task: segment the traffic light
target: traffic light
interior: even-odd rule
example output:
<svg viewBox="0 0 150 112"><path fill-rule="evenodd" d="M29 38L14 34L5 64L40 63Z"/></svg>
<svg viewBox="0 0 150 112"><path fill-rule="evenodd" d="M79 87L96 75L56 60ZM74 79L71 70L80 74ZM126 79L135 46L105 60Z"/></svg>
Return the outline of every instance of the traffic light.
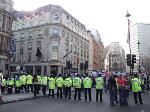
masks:
<svg viewBox="0 0 150 112"><path fill-rule="evenodd" d="M84 63L80 63L80 69L83 70L84 68Z"/></svg>
<svg viewBox="0 0 150 112"><path fill-rule="evenodd" d="M132 54L132 64L135 63L136 63L136 55Z"/></svg>
<svg viewBox="0 0 150 112"><path fill-rule="evenodd" d="M131 66L131 56L132 55L128 54L126 55L127 65L127 66Z"/></svg>
<svg viewBox="0 0 150 112"><path fill-rule="evenodd" d="M8 64L5 64L5 70L8 70Z"/></svg>
<svg viewBox="0 0 150 112"><path fill-rule="evenodd" d="M85 61L84 68L84 69L88 69L88 61Z"/></svg>
<svg viewBox="0 0 150 112"><path fill-rule="evenodd" d="M133 70L134 68L134 63L136 63L136 55L132 54L132 65L131 66Z"/></svg>

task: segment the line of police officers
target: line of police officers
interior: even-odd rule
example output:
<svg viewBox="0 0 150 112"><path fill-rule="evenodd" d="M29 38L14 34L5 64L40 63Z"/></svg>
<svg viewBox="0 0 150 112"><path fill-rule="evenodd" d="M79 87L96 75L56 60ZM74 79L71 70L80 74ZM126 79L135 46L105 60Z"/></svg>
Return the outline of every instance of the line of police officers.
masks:
<svg viewBox="0 0 150 112"><path fill-rule="evenodd" d="M31 74L25 75L26 74L21 74L20 76L18 75L14 77L4 78L2 80L2 92L6 92L6 88L8 93L8 94L12 94L13 90L14 87L15 89L15 93L21 93L25 92L30 93L34 93L34 97L35 96L40 93L40 89L42 86L42 92L45 97L46 95L46 91L48 86L49 93L48 96L52 96L54 99L54 91L56 87L57 89L57 97L63 98L63 92L64 94L64 98L72 99L71 98L71 89L73 86L75 91L74 98L76 101L78 95L78 100L81 100L81 91L84 87L85 93L85 99L86 101L88 96L90 102L92 100L91 96L92 80L87 74L84 78L85 79L81 79L79 74L76 75L76 77L72 78L71 75L67 74L64 76L63 77L60 73L56 78L53 74L49 76L43 75L39 75L35 74L33 77ZM102 91L104 83L103 79L100 74L98 78L95 80L97 81L96 86L96 101L98 101L98 97L100 93L100 100L102 103Z"/></svg>
<svg viewBox="0 0 150 112"><path fill-rule="evenodd" d="M82 89L84 89L84 93L85 101L87 101L87 96L90 102L92 100L91 93L92 83L92 79L86 73L86 76L82 79L78 73L73 79L70 74L68 74L63 77L60 73L56 78L54 75L47 76L45 75L39 75L35 74L33 77L31 74L26 75L24 74L19 75L21 76L10 77L6 80L4 77L2 80L2 92L6 92L5 91L7 87L7 92L10 94L12 94L13 86L15 89L15 93L21 93L25 92L30 93L30 92L34 93L34 97L35 96L40 93L40 89L42 86L42 92L44 96L46 96L47 86L49 91L49 92L48 96L52 96L53 99L54 97L54 91L57 87L57 97L63 98L63 92L64 94L64 98L72 99L71 98L71 87L74 87L75 92L74 95L74 100L76 100L78 95L78 100L82 100L81 97L81 93ZM139 101L142 105L143 104L141 94L141 81L136 74L132 79L131 82L132 90L134 94L135 105L136 104L138 103L137 98L138 95ZM103 102L102 95L104 86L104 82L103 78L100 73L96 78L95 80L96 84L95 89L96 87L96 101L98 101ZM112 89L109 89L110 97L110 103L113 107L115 99L116 95L115 94L117 90L118 92L117 87L115 87L114 88L111 86L115 85L113 82L113 80L116 84L116 86L117 86L117 82L115 79L115 77L111 76L109 79L110 85L108 84L109 87L107 87ZM127 97L125 96L119 96L122 97Z"/></svg>

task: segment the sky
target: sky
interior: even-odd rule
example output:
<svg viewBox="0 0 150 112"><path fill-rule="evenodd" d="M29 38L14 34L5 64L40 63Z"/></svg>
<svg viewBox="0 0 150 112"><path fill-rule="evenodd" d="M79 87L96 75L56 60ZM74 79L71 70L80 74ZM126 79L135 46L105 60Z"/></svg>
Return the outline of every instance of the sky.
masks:
<svg viewBox="0 0 150 112"><path fill-rule="evenodd" d="M21 11L21 10L28 11L32 11L39 7L49 4L59 5L65 10L78 20L85 25L87 29L97 29L100 34L105 47L111 43L112 42L120 42L126 53L130 52L128 51L129 48L127 42L127 30L128 28L127 23L127 19L125 16L128 10L131 15L130 20L132 25L136 23L150 23L150 1L148 0L13 0L14 2L14 9Z"/></svg>

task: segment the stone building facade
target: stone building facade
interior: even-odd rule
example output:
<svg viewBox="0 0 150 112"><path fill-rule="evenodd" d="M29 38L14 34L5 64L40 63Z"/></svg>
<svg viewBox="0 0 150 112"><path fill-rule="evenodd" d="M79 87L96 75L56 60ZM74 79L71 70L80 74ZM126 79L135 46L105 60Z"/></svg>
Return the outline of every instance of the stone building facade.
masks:
<svg viewBox="0 0 150 112"><path fill-rule="evenodd" d="M79 64L82 62L88 61L89 59L89 44L87 31L84 25L75 18L61 7L56 5L46 5L48 6L41 7L32 12L18 11L16 12L15 16L17 19L13 23L13 29L15 45L16 51L15 50L15 55L11 60L11 71L15 71L16 66L20 66L22 71L23 70L28 71L32 71L34 75L37 71L43 74L50 74L48 73L57 74L67 72L66 63L66 61L70 61L72 65L72 72L80 72L76 70L79 69Z"/></svg>
<svg viewBox="0 0 150 112"><path fill-rule="evenodd" d="M12 35L12 23L14 19L13 12L13 8L12 10L13 5L13 1L11 0L0 0L0 70L2 70L3 74L6 74L6 66L5 66L9 59L10 55L10 42ZM8 73L8 68L7 71Z"/></svg>
<svg viewBox="0 0 150 112"><path fill-rule="evenodd" d="M89 45L90 47L89 60L90 58L89 63L89 70L102 70L104 67L103 54L104 46L99 33L97 32L99 31L92 29L94 30L89 31L89 39L90 45Z"/></svg>
<svg viewBox="0 0 150 112"><path fill-rule="evenodd" d="M113 42L105 48L105 70L111 72L125 72L126 70L126 63L125 56L125 52L121 45L120 46L119 42Z"/></svg>

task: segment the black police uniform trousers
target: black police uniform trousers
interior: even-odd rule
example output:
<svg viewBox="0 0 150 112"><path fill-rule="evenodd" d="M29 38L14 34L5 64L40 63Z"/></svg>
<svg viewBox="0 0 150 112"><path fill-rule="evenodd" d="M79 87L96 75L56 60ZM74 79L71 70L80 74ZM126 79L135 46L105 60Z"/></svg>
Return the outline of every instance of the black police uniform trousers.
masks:
<svg viewBox="0 0 150 112"><path fill-rule="evenodd" d="M76 97L78 93L78 100L81 100L81 88L75 88L74 100L76 100Z"/></svg>
<svg viewBox="0 0 150 112"><path fill-rule="evenodd" d="M6 87L5 86L1 86L1 92L5 92Z"/></svg>
<svg viewBox="0 0 150 112"><path fill-rule="evenodd" d="M53 99L54 97L54 89L49 89L49 96L53 95L52 96ZM51 95L51 93L52 93L52 94Z"/></svg>
<svg viewBox="0 0 150 112"><path fill-rule="evenodd" d="M96 101L98 101L98 96L100 98L100 102L104 101L102 99L102 94L103 90L101 89L96 89ZM99 94L100 94L100 95L99 96Z"/></svg>
<svg viewBox="0 0 150 112"><path fill-rule="evenodd" d="M62 98L62 87L57 87L57 99L60 95L60 98Z"/></svg>
<svg viewBox="0 0 150 112"><path fill-rule="evenodd" d="M85 91L85 101L87 101L87 94L88 92L89 100L89 101L93 100L91 98L91 88L86 88L84 89Z"/></svg>
<svg viewBox="0 0 150 112"><path fill-rule="evenodd" d="M46 85L43 85L42 87L42 91L43 95L46 95Z"/></svg>
<svg viewBox="0 0 150 112"><path fill-rule="evenodd" d="M21 85L21 91L23 94L23 91L27 91L26 85Z"/></svg>
<svg viewBox="0 0 150 112"><path fill-rule="evenodd" d="M15 93L20 93L20 87L15 87Z"/></svg>
<svg viewBox="0 0 150 112"><path fill-rule="evenodd" d="M40 89L41 85L39 84L37 84L37 93L39 94L40 93Z"/></svg>
<svg viewBox="0 0 150 112"><path fill-rule="evenodd" d="M28 84L27 87L27 91L29 94L29 89L31 89L32 94L33 92L33 85L32 84Z"/></svg>
<svg viewBox="0 0 150 112"><path fill-rule="evenodd" d="M134 100L136 105L138 103L137 96L138 98L140 103L142 104L142 102L141 91L137 92L133 92L134 96Z"/></svg>
<svg viewBox="0 0 150 112"><path fill-rule="evenodd" d="M116 89L115 94L115 102L118 103L118 91Z"/></svg>
<svg viewBox="0 0 150 112"><path fill-rule="evenodd" d="M67 98L67 95L70 100L71 98L71 87L65 87L65 98Z"/></svg>
<svg viewBox="0 0 150 112"><path fill-rule="evenodd" d="M8 85L7 91L8 89L8 94L12 94L13 85Z"/></svg>
<svg viewBox="0 0 150 112"><path fill-rule="evenodd" d="M38 92L37 89L38 91L38 84L35 84L33 85L34 93L35 98Z"/></svg>

